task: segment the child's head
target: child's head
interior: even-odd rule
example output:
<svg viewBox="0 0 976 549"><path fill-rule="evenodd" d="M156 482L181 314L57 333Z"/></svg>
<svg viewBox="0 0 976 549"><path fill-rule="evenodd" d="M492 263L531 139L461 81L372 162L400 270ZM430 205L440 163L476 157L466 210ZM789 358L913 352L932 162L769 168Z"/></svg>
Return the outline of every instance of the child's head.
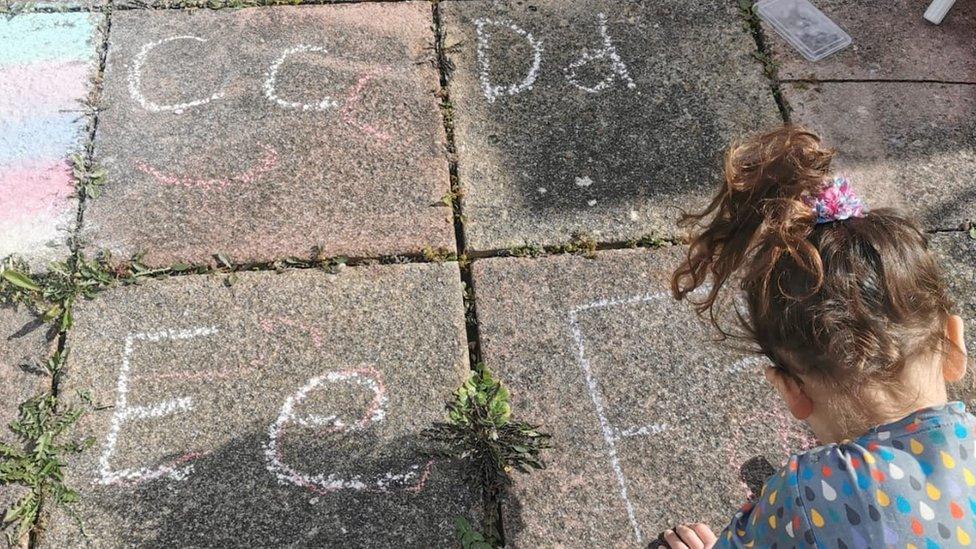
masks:
<svg viewBox="0 0 976 549"><path fill-rule="evenodd" d="M799 127L787 126L730 147L725 160L725 183L703 213L684 217L683 224L705 224L691 242L686 261L673 273L673 293L679 299L710 281L707 297L697 304L700 312L713 312L721 288L732 279L738 282L749 314L739 317L747 335L777 367L769 376L798 418L819 412L838 422L838 410L845 409L845 421L859 424L887 415L909 413L933 391L945 398L944 379L957 380L966 370L961 320L953 315L938 261L928 248L927 240L915 222L889 209L857 211L849 219L820 222L811 201L833 182L830 167L833 154L816 135ZM811 417L811 424L828 417Z"/></svg>

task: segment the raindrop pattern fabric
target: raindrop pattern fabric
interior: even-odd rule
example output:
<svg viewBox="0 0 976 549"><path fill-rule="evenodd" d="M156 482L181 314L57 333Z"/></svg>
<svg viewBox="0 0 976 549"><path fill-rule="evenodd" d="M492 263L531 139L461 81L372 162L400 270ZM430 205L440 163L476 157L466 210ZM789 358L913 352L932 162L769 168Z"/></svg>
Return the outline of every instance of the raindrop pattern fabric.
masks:
<svg viewBox="0 0 976 549"><path fill-rule="evenodd" d="M904 549L934 549L976 546L976 417L967 413L962 402L951 402L946 405L922 409L899 421L877 427L855 440L818 447L790 457L783 469L767 480L758 498L742 507L719 537L716 547L785 549L795 547L812 547L826 549L860 549L894 547Z"/></svg>

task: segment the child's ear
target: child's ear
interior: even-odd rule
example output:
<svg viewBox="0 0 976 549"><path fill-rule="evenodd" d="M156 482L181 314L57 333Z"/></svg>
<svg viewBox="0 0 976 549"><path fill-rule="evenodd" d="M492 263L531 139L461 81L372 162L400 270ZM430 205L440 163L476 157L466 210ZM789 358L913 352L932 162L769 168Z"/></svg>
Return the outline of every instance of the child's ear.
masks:
<svg viewBox="0 0 976 549"><path fill-rule="evenodd" d="M799 420L805 420L813 413L813 402L804 390L802 386L797 379L782 372L774 368L766 368L764 373L766 378L774 387L780 395L794 417Z"/></svg>
<svg viewBox="0 0 976 549"><path fill-rule="evenodd" d="M952 314L947 320L945 330L945 336L949 343L949 348L943 356L942 367L942 372L944 379L948 382L956 382L962 379L966 372L967 362L967 353L964 330L964 323L961 317Z"/></svg>

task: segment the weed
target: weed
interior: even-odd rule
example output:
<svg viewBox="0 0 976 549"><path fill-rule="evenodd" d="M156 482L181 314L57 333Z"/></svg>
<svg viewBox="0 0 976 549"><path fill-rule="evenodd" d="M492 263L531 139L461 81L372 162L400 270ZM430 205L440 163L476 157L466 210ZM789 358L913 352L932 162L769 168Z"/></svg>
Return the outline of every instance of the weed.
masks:
<svg viewBox="0 0 976 549"><path fill-rule="evenodd" d="M437 263L441 263L449 261L458 261L458 257L456 253L447 249L439 248L435 249L428 246L421 251L423 259L428 262Z"/></svg>
<svg viewBox="0 0 976 549"><path fill-rule="evenodd" d="M83 155L81 154L73 154L69 157L73 167L72 170L76 191L80 197L95 199L99 196L105 183L105 171L97 167L87 165Z"/></svg>
<svg viewBox="0 0 976 549"><path fill-rule="evenodd" d="M17 257L7 257L0 265L0 303L19 303L32 307L40 295L41 289L38 285L30 276L28 265Z"/></svg>
<svg viewBox="0 0 976 549"><path fill-rule="evenodd" d="M465 466L465 471L483 486L486 514L485 530L491 539L501 539L499 524L501 514L497 511L501 494L511 483L510 473L514 470L526 473L546 467L540 453L550 447L550 435L540 432L537 427L521 421L512 421L508 390L492 376L484 365L478 364L473 373L455 393L453 399L446 404L448 421L436 423L424 432L435 444L440 455L461 461Z"/></svg>
<svg viewBox="0 0 976 549"><path fill-rule="evenodd" d="M37 2L29 1L27 2L15 2L4 5L0 4L0 12L5 18L10 19L19 14L34 11Z"/></svg>
<svg viewBox="0 0 976 549"><path fill-rule="evenodd" d="M582 232L573 234L569 243L558 248L559 252L577 254L591 259L596 256L597 244L593 238L587 234Z"/></svg>
<svg viewBox="0 0 976 549"><path fill-rule="evenodd" d="M8 541L12 545L27 539L35 527L42 505L49 502L65 506L66 511L82 526L79 519L68 506L78 500L78 493L64 484L63 469L65 465L63 456L85 450L95 443L93 439L60 443L59 438L91 405L90 398L87 394L78 392L84 406L61 409L58 398L49 392L28 400L19 406L19 418L9 424L9 428L17 436L18 444L0 444L0 485L19 484L30 489L6 513L1 520L3 528L11 527L7 534ZM60 353L52 357L53 365L49 360L48 369L54 372L60 372L63 357Z"/></svg>
<svg viewBox="0 0 976 549"><path fill-rule="evenodd" d="M661 236L655 233L651 233L629 241L627 243L629 247L634 248L640 247L643 248L660 248L670 246L674 244L674 240Z"/></svg>
<svg viewBox="0 0 976 549"><path fill-rule="evenodd" d="M976 240L976 224L974 224L968 229L968 234L971 239Z"/></svg>
<svg viewBox="0 0 976 549"><path fill-rule="evenodd" d="M462 549L490 549L501 545L499 541L490 535L485 535L473 528L469 522L464 517L456 517L455 523L458 539L461 545Z"/></svg>
<svg viewBox="0 0 976 549"><path fill-rule="evenodd" d="M323 269L327 272L331 274L337 274L348 262L348 258L340 256L328 259L322 261Z"/></svg>
<svg viewBox="0 0 976 549"><path fill-rule="evenodd" d="M545 255L545 250L540 246L532 244L527 244L510 248L506 252L508 256L515 257L529 257L533 258Z"/></svg>

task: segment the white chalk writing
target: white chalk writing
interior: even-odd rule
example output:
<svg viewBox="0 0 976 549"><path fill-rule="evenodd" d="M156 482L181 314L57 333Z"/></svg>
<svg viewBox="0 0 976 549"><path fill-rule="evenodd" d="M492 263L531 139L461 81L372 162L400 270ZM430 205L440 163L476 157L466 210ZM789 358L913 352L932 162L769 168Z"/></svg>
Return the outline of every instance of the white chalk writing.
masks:
<svg viewBox="0 0 976 549"><path fill-rule="evenodd" d="M136 483L163 477L179 480L185 479L192 471L192 464L180 465L193 460L195 454L186 454L170 463L153 468L144 467L113 470L110 463L116 448L119 434L124 423L128 421L162 417L192 410L194 406L192 398L184 397L162 401L152 405L129 405L128 398L133 343L137 341L158 342L164 340L185 340L217 334L217 329L213 327L199 327L185 330L165 330L160 332L131 334L125 338L117 383L115 407L110 426L99 462L100 484Z"/></svg>
<svg viewBox="0 0 976 549"><path fill-rule="evenodd" d="M131 96L145 109L151 112L163 112L170 111L176 113L181 113L186 109L204 105L214 100L221 99L224 95L223 91L218 91L208 97L187 102L174 104L162 105L153 102L146 98L142 92L141 75L146 59L150 52L160 45L179 40L190 40L204 43L208 40L195 36L187 35L180 35L145 44L136 55L128 75L128 88Z"/></svg>
<svg viewBox="0 0 976 549"><path fill-rule="evenodd" d="M381 373L371 368L362 369L331 372L312 378L295 393L287 398L276 421L268 428L268 441L265 446L266 468L283 484L289 483L306 488L315 493L326 493L348 489L352 490L384 492L393 489L399 489L416 491L422 488L429 473L431 463L410 465L406 471L397 473L387 472L373 477L355 476L344 478L334 473L327 474L313 474L298 471L284 462L281 444L281 438L288 425L293 423L307 427L322 428L327 435L366 429L370 424L383 421L385 413L386 396ZM351 381L367 388L374 394L368 408L357 421L351 424L344 423L335 415L323 416L312 414L299 416L295 409L308 397L309 393L325 383L332 384Z"/></svg>
<svg viewBox="0 0 976 549"><path fill-rule="evenodd" d="M265 96L283 108L298 109L305 111L312 110L324 111L336 107L340 104L328 96L324 96L321 100L315 103L304 103L285 100L278 96L276 88L277 75L282 65L288 57L299 53L316 52L327 54L326 49L318 46L298 45L284 51L280 57L273 62L269 69L263 85Z"/></svg>
<svg viewBox="0 0 976 549"><path fill-rule="evenodd" d="M612 42L607 29L607 16L600 12L597 16L598 20L598 27L602 41L602 47L597 50L583 50L579 58L564 69L564 75L569 82L578 88L589 93L597 93L609 87L619 76L625 83L628 88L632 89L637 86L632 79L626 66L621 59L615 47ZM604 79L592 85L586 85L580 81L577 70L593 61L602 60L609 58L612 70Z"/></svg>
<svg viewBox="0 0 976 549"><path fill-rule="evenodd" d="M512 22L505 20L494 20L486 18L480 18L475 21L477 41L476 48L477 61L481 86L484 94L489 102L494 102L497 98L507 95L512 96L527 90L531 90L540 70L543 49L541 40L534 39L533 35ZM523 80L517 84L501 85L492 84L490 74L490 61L491 33L486 30L490 26L507 28L527 41L532 50L532 63Z"/></svg>

